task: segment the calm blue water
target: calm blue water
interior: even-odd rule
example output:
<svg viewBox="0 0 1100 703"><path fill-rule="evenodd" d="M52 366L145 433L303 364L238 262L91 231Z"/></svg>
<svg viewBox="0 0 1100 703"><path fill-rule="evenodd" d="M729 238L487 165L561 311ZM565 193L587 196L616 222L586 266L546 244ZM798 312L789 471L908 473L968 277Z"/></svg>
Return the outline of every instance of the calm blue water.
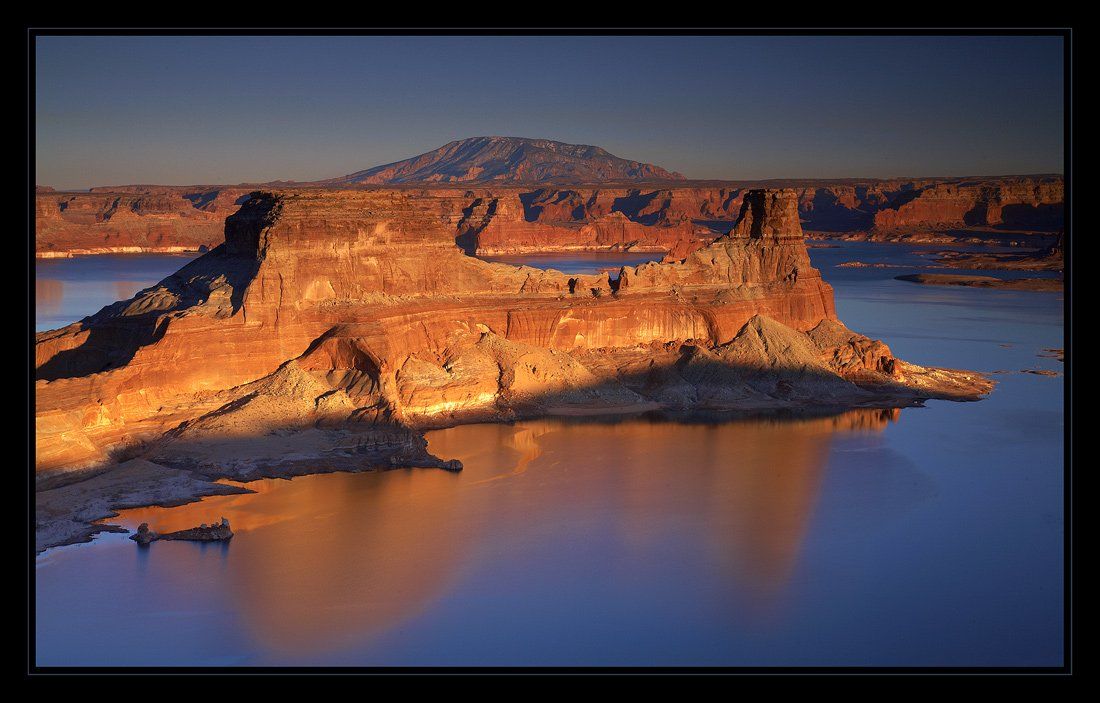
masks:
<svg viewBox="0 0 1100 703"><path fill-rule="evenodd" d="M556 420L458 427L428 434L433 453L465 462L465 471L407 470L361 475L336 474L257 483L258 495L214 498L187 507L126 512L121 520L174 529L228 516L238 534L226 547L163 542L141 551L123 535L104 535L92 543L52 550L39 558L36 573L37 664L615 665L1061 665L1063 651L1063 377L1000 374L994 394L979 403L932 402L890 418L858 412L833 419L676 423L649 416L600 422ZM848 244L810 252L836 290L840 317L852 328L887 341L899 356L913 362L985 370L1062 369L1062 363L1036 354L1062 344L1062 294L919 286L891 279L918 269L837 269L834 263L877 256L885 245ZM898 248L892 256L919 262L912 248Z"/></svg>
<svg viewBox="0 0 1100 703"><path fill-rule="evenodd" d="M563 253L528 255L515 255L488 257L478 257L487 261L530 266L542 269L554 269L571 274L594 274L610 269L616 270L623 266L634 266L651 261L659 261L665 256L662 252L624 253L594 252L569 252Z"/></svg>
<svg viewBox="0 0 1100 703"><path fill-rule="evenodd" d="M70 259L36 259L36 311L35 322L37 331L59 328L77 321L116 301L130 298L137 292L158 282L195 258L199 254L162 255L150 254L75 257Z"/></svg>

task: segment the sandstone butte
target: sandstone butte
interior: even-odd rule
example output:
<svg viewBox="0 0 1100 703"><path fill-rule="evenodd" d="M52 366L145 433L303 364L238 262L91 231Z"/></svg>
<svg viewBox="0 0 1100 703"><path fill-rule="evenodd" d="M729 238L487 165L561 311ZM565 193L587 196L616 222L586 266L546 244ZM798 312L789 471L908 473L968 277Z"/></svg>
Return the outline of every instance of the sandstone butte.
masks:
<svg viewBox="0 0 1100 703"><path fill-rule="evenodd" d="M759 184L688 181L600 183L589 185L470 183L468 195L459 197L447 186L435 184L370 185L375 175L391 173L381 166L351 185L369 192L403 190L426 197L438 191L440 207L452 208L465 239L461 242L468 250L487 255L553 250L622 250L671 252L672 258L681 258L729 229L738 217L745 194ZM816 237L943 242L969 237L968 230L979 228L1053 233L1063 226L1064 184L1061 175L958 179L915 179L782 182L796 191L799 215ZM163 186L124 186L94 189L85 193L64 193L40 187L36 195L36 255L43 258L102 253L197 251L212 248L222 242L225 217L235 211L256 187L238 186L167 187ZM419 174L417 159L408 161L411 176ZM313 187L331 189L335 182L321 182Z"/></svg>
<svg viewBox="0 0 1100 703"><path fill-rule="evenodd" d="M425 428L553 414L632 412L648 409L764 411L778 409L836 412L851 408L893 408L919 404L926 399L977 400L993 385L978 373L917 366L895 358L885 344L847 329L836 317L832 289L810 264L799 220L797 191L755 189L743 195L734 227L681 259L628 266L610 275L578 275L482 261L462 251L462 223L476 222L487 210L466 190L287 190L254 193L225 223L224 242L156 285L68 327L36 334L36 467L39 489L39 548L84 538L98 528L86 524L120 506L185 501L202 494L240 490L211 480L406 466L461 468L426 452ZM89 481L70 482L106 470Z"/></svg>

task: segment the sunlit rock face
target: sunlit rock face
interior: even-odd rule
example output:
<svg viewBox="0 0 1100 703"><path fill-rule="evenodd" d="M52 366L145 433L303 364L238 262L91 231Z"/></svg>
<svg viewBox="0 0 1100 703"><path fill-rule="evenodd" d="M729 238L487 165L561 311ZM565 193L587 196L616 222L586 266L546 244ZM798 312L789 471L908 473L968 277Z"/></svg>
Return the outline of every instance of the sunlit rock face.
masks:
<svg viewBox="0 0 1100 703"><path fill-rule="evenodd" d="M387 460L400 466L432 461L410 429L562 411L660 406L766 407L906 404L924 397L974 398L990 388L978 375L909 366L893 358L887 347L846 329L836 320L832 290L810 264L799 223L798 196L794 191L758 190L744 194L732 231L678 261L624 268L616 275L579 275L485 262L467 255L455 240L458 223L470 216L470 192L463 190L390 190L338 191L303 189L256 194L225 222L225 243L157 285L71 326L36 337L36 441L38 470L70 469L141 453L172 464L237 476L279 471L278 452L258 468L250 439L328 428L310 435L311 451L325 453L334 469ZM299 472L308 456L287 457Z"/></svg>

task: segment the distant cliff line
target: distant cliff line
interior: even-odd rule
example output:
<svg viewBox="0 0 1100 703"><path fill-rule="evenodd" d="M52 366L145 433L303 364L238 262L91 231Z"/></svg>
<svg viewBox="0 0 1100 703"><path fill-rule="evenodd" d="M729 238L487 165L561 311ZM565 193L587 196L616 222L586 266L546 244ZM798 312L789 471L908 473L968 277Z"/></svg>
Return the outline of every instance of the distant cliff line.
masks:
<svg viewBox="0 0 1100 703"><path fill-rule="evenodd" d="M468 199L454 212L441 212L456 225L456 237L470 236L472 214L476 212L494 239L487 251L621 248L633 244L670 250L680 241L709 237L707 227L718 233L736 218L744 193L762 183L794 189L798 195L798 210L806 231L830 233L870 233L869 239L890 239L898 232L960 228L996 228L1055 233L1063 227L1064 179L1057 175L911 179L855 179L736 182L710 181L641 182L586 184L439 184L359 185L354 189L425 193L464 193ZM223 242L225 218L237 210L257 186L138 186L97 187L87 192L62 192L39 188L36 197L36 254L43 257L90 253L200 251ZM607 236L608 229L624 230L621 236ZM576 242L569 234L587 229Z"/></svg>

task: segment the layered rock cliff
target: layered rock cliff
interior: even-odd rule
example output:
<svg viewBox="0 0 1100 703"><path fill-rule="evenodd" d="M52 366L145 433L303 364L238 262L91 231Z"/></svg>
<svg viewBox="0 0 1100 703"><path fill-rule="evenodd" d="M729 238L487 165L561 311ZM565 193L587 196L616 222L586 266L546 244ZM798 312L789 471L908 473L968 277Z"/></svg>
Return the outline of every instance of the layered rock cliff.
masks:
<svg viewBox="0 0 1100 703"><path fill-rule="evenodd" d="M794 191L749 191L731 231L679 261L622 268L617 275L576 275L485 262L466 255L454 240L471 196L467 191L368 190L364 191L289 190L254 194L226 223L224 243L155 286L66 328L36 335L36 468L41 472L67 471L137 457L211 476L239 477L395 465L443 466L443 461L427 455L420 428L563 411L631 410L648 407L735 408L899 406L931 398L975 399L992 386L978 374L917 367L895 359L886 345L848 330L836 319L832 291L806 256Z"/></svg>
<svg viewBox="0 0 1100 703"><path fill-rule="evenodd" d="M1022 228L1057 229L1063 222L1064 184L1061 178L1021 179L1002 179L994 182L966 181L958 183L937 183L915 191L908 197L895 199L874 214L874 228L885 230L917 226L985 226L1008 225Z"/></svg>
<svg viewBox="0 0 1100 703"><path fill-rule="evenodd" d="M682 258L729 230L739 213L745 196L751 187L691 186L653 189L622 187L516 190L497 189L480 193L460 224L460 233L469 251L490 255L552 250L621 250L669 252L669 260ZM1053 231L1061 227L1064 192L1061 178L1040 177L1021 179L992 179L968 185L935 181L883 181L866 184L803 185L792 189L796 194L799 216L806 227L817 232L859 232L862 239L885 240L914 237L913 230L938 232L949 228L992 227Z"/></svg>
<svg viewBox="0 0 1100 703"><path fill-rule="evenodd" d="M243 188L185 188L124 186L115 188L96 188L84 193L67 193L39 190L36 194L36 254L40 257L62 257L82 254L201 251L217 246L223 240L225 218L239 207L251 190Z"/></svg>
<svg viewBox="0 0 1100 703"><path fill-rule="evenodd" d="M562 187L551 186L481 185L456 196L452 189L440 186L408 185L401 189L427 197L434 197L454 224L454 235L467 251L490 255L553 250L622 250L670 252L673 259L679 259L731 229L751 184L705 184L686 181L683 185L612 184ZM815 232L854 233L860 238L887 240L951 228L994 227L1055 232L1061 228L1064 189L1061 177L821 182L790 182L804 227ZM37 194L36 247L39 256L61 256L74 253L195 250L221 243L224 218L247 196L249 188L211 188L121 187L76 194L41 192Z"/></svg>

